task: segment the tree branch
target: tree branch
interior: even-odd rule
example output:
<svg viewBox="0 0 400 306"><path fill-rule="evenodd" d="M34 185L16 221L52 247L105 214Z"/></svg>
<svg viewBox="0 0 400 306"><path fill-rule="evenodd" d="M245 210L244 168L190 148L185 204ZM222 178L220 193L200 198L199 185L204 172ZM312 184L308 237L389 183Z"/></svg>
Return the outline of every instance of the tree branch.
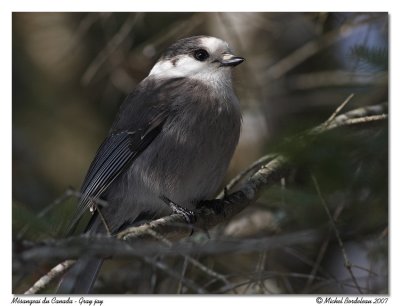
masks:
<svg viewBox="0 0 400 306"><path fill-rule="evenodd" d="M237 177L233 178L235 183L257 167L260 167L239 190L224 198L220 204L224 204L223 212L219 214L211 209L202 208L197 211L197 220L194 225L200 228L207 229L229 219L241 211L256 200L261 192L271 185L276 183L289 172L290 168L288 159L280 154L271 160L271 154L259 159L269 161L263 165L258 162L253 163L249 168L242 173L242 177ZM375 122L387 119L387 103L359 108L340 115L332 116L325 122L314 128L304 133L304 135L311 136L316 136L336 128L357 124ZM146 234L148 229L168 237L171 241L190 235L192 228L187 225L183 217L179 215L171 215L137 227L131 227L119 233L116 238L124 240L139 238ZM234 185L229 182L228 186Z"/></svg>
<svg viewBox="0 0 400 306"><path fill-rule="evenodd" d="M66 260L52 268L46 275L42 276L39 280L35 282L33 286L27 290L24 294L35 294L41 290L47 287L48 284L55 278L62 274L68 269L75 263L75 260Z"/></svg>
<svg viewBox="0 0 400 306"><path fill-rule="evenodd" d="M302 236L297 232L295 238L285 236L252 240L243 240L231 242L211 241L202 246L180 243L166 246L156 242L147 244L143 248L143 240L154 242L156 236L160 235L170 241L176 241L191 234L194 229L208 229L231 218L256 201L262 191L279 181L288 174L292 167L288 158L282 155L268 155L255 162L227 185L231 188L251 173L255 171L239 190L222 198L211 201L222 207L220 213L203 205L196 212L196 222L191 225L187 224L184 217L176 214L164 217L141 226L128 228L116 235L114 239L103 236L87 236L73 237L61 240L55 240L38 243L29 243L23 244L23 251L19 254L14 256L13 264L23 268L30 264L51 259L60 261L80 257L83 250L93 256L108 257L117 257L146 256L154 254L189 254L198 252L209 253L246 250L265 250L273 248L278 243L273 239L278 239L279 247L286 242L283 238L287 239L286 243L290 244L309 242L316 239L316 233L307 232ZM300 135L304 137L310 136L314 137L333 129L345 126L380 121L387 119L387 103L378 105L362 107L337 116L339 109L325 122L314 128ZM51 279L59 274L51 272L58 271L55 266L48 274L44 276L45 280L39 280L28 292L35 292L47 285ZM140 239L140 247L135 247L135 243ZM130 243L120 241L129 239ZM346 104L350 97L341 105Z"/></svg>

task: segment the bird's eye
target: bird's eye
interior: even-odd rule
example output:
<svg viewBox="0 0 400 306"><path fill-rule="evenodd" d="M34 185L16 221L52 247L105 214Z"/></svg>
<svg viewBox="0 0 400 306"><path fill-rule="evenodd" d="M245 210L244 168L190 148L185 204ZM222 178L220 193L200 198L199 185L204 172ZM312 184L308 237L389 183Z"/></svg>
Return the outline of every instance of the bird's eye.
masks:
<svg viewBox="0 0 400 306"><path fill-rule="evenodd" d="M199 49L195 51L194 54L195 59L199 61L205 61L208 57L209 59L209 55L207 51L203 49Z"/></svg>

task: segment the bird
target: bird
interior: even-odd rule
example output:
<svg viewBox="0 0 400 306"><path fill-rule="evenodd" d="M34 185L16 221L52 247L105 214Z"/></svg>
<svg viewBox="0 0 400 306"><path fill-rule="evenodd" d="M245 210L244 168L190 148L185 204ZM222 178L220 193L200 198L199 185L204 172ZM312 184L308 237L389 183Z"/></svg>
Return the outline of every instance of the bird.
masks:
<svg viewBox="0 0 400 306"><path fill-rule="evenodd" d="M234 91L232 81L232 68L243 62L244 58L234 54L228 43L219 38L203 35L178 39L164 51L149 73L123 101L107 136L99 148L89 168L81 188L81 196L71 224L76 224L85 212L91 210L92 216L85 230L86 235L99 234L115 234L127 227L169 215L176 211L190 217L198 204L212 199L220 186L225 175L239 139L241 124L241 114L239 101ZM103 262L102 258L95 258L83 255L64 276L59 285L57 293L69 294L90 292ZM99 205L100 201L105 201L108 205Z"/></svg>

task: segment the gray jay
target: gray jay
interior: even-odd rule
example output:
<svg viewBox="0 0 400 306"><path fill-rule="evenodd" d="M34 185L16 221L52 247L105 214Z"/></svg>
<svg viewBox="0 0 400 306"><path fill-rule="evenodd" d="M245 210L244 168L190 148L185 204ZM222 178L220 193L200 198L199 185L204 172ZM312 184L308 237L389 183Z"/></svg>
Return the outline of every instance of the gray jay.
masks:
<svg viewBox="0 0 400 306"><path fill-rule="evenodd" d="M218 38L206 36L196 36L178 40L166 50L147 76L123 102L107 137L101 145L89 169L81 189L81 197L73 222L77 221L89 208L93 214L86 231L89 235L95 233L115 233L129 226L171 214L174 207L180 207L179 211L193 211L199 202L212 199L221 183L239 138L241 121L239 102L232 88L231 68L243 62L244 58L234 55L226 42ZM67 272L60 284L58 293L86 293L90 291L103 261L102 259L83 257ZM106 201L109 205L103 206L95 204L98 199ZM164 202L175 203L177 206L169 206Z"/></svg>

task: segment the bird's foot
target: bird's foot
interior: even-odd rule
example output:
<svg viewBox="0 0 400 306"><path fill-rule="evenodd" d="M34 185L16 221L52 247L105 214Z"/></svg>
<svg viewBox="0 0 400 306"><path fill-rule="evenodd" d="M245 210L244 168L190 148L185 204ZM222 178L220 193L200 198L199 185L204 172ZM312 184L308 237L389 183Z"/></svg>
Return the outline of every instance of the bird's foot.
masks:
<svg viewBox="0 0 400 306"><path fill-rule="evenodd" d="M178 214L183 216L188 224L193 224L196 220L196 216L194 212L179 205L175 203L168 198L162 195L160 198L165 203L171 208L174 214Z"/></svg>

